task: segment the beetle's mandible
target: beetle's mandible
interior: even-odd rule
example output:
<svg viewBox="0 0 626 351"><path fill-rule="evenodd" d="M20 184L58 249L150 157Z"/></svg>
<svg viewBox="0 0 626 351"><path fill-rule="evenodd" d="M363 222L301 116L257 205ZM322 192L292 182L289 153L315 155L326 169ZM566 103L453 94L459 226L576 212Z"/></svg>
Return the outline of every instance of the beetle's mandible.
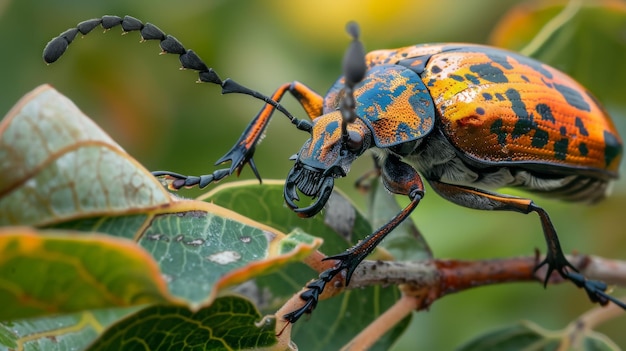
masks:
<svg viewBox="0 0 626 351"><path fill-rule="evenodd" d="M467 208L535 213L539 216L547 246L547 256L536 268L546 265L548 269L545 282L553 271L585 289L591 300L604 305L611 301L626 309L625 304L607 294L605 283L583 278L564 256L556 231L546 211L528 199L495 193L501 187L517 187L532 193L574 202L593 203L605 197L610 183L618 177L618 167L622 154L622 141L608 114L587 90L567 75L536 60L505 50L475 44L426 44L365 53L355 23L348 26L352 41L344 58L344 75L337 80L324 97L298 82L282 84L270 97L228 79L223 80L193 52L155 26L130 17L106 16L82 22L51 40L43 51L46 63L55 62L78 34L86 34L99 25L107 29L120 25L125 32L138 30L144 40L159 39L162 51L180 55L181 66L199 71L199 81L221 85L223 93L242 93L262 100L266 103L233 147L216 164L231 161L230 167L197 177L162 171L152 173L168 180L170 189L197 186L202 187L241 171L247 163L261 180L253 159L254 151L274 111L279 110L299 129L311 135L295 157L295 164L287 176L284 191L285 202L300 216L310 217L322 210L330 196L336 179L347 175L353 161L370 149L376 157L384 186L393 193L409 196L410 204L389 222L343 253L325 258L338 261L334 267L322 273L300 297L306 302L303 307L283 317L291 323L314 309L326 284L344 269L346 285L357 266L388 234L414 210L424 195L424 178L441 197ZM311 122L296 118L278 103L289 92L302 106ZM316 199L309 207L298 208L299 193Z"/></svg>

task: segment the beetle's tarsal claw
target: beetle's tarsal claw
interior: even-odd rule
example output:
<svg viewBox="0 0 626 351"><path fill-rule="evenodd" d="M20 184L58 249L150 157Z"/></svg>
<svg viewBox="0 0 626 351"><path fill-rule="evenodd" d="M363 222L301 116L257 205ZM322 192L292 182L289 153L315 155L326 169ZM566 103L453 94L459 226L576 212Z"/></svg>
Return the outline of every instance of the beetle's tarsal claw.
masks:
<svg viewBox="0 0 626 351"><path fill-rule="evenodd" d="M576 282L570 278L571 273L567 271L570 270L573 272L579 272L567 259L564 255L562 251L554 253L549 250L545 258L545 259L535 266L534 271L535 272L543 266L547 264L546 274L543 283L546 288L552 272L556 271L565 279L572 280L576 285Z"/></svg>
<svg viewBox="0 0 626 351"><path fill-rule="evenodd" d="M317 305L318 300L318 296L314 296L314 293L308 293L313 291L312 290L308 290L301 294L301 298L306 301L304 306L296 310L286 314L282 317L290 323L294 323L305 314L309 314L314 310Z"/></svg>
<svg viewBox="0 0 626 351"><path fill-rule="evenodd" d="M608 289L608 285L604 282L596 280L590 280L586 278L581 274L576 272L566 272L565 277L580 288L584 289L591 301L595 303L598 303L603 306L609 304L607 303L612 302L626 311L626 303L606 293Z"/></svg>
<svg viewBox="0 0 626 351"><path fill-rule="evenodd" d="M236 173L238 177L241 171L242 171L246 164L249 164L258 180L261 182L262 180L259 173L257 168L253 160L254 151L254 147L251 149L249 149L244 145L240 142L237 142L227 153L215 162L215 165L224 164L222 163L231 162L231 165L229 169L230 174Z"/></svg>
<svg viewBox="0 0 626 351"><path fill-rule="evenodd" d="M216 182L231 174L230 169L219 169L210 174L198 176L189 176L167 171L158 171L152 172L152 175L162 180L162 183L170 190L177 191L183 188L191 188L197 186L201 189L207 186L213 182Z"/></svg>
<svg viewBox="0 0 626 351"><path fill-rule="evenodd" d="M324 290L325 286L340 270L333 268L321 273L320 278L307 285L308 290L304 291L300 296L301 299L305 301L305 305L298 309L283 316L284 319L291 323L295 323L300 317L306 313L311 313L317 305L320 296Z"/></svg>
<svg viewBox="0 0 626 351"><path fill-rule="evenodd" d="M256 178L258 179L259 183L262 183L262 179L254 162L252 157L250 158L249 158L248 162Z"/></svg>
<svg viewBox="0 0 626 351"><path fill-rule="evenodd" d="M155 171L151 173L155 177L159 178L164 186L166 186L169 190L176 191L180 190L182 188L192 186L196 184L200 181L200 177L188 176L184 175L173 172L165 171Z"/></svg>
<svg viewBox="0 0 626 351"><path fill-rule="evenodd" d="M584 289L592 303L598 303L603 306L611 302L626 310L626 303L606 293L608 288L607 284L601 281L587 279L584 275L580 274L576 268L562 255L557 255L555 258L554 255L548 254L544 260L535 267L535 272L544 265L548 264L546 276L544 280L544 287L546 286L553 271L557 271L561 276L563 278L570 281L578 287Z"/></svg>

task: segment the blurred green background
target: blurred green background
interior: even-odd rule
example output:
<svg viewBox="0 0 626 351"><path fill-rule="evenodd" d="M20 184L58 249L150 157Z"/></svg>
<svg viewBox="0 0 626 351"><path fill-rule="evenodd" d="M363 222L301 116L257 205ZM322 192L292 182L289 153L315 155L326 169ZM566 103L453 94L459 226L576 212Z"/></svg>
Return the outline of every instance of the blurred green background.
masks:
<svg viewBox="0 0 626 351"><path fill-rule="evenodd" d="M77 38L63 58L52 66L46 66L41 59L42 49L51 38L83 20L109 14L130 15L155 24L195 51L224 78L229 77L247 86L269 94L282 83L297 80L324 94L340 73L340 62L348 40L343 28L348 20L358 20L366 49L390 48L425 42L450 41L487 43L494 25L520 0L460 0L379 2L372 0L356 1L202 1L196 0L169 2L115 0L82 2L68 1L0 0L0 40L2 47L0 70L0 110L7 111L24 94L42 83L50 83L71 99L138 160L151 170L165 169L187 174L201 174L214 170L213 163L229 149L261 106L260 102L244 96L220 96L218 86L193 84L198 76L192 72L180 72L177 56L158 56L158 42L139 43L138 32L121 37L119 27L103 35L100 27L83 39ZM570 285L551 286L545 291L540 284L526 283L476 289L439 300L428 311L415 314L413 323L394 350L449 350L478 334L523 319L532 320L547 328L559 329L592 306L584 293ZM511 213L486 213L464 209L443 201L430 191L413 216L439 258L471 259L531 255L535 247L545 250L538 218ZM560 234L566 252L577 251L626 260L626 231L623 220L626 203L626 180L622 179L615 186L614 196L594 207L567 204L536 198L536 202L548 210ZM255 160L263 178L284 178L291 166L288 157L298 151L307 136L295 130L277 113L265 140L257 150ZM365 210L365 197L351 190L354 179L372 166L370 158L364 157L355 164L349 178L336 183ZM622 317L600 327L621 346L626 348L626 318ZM626 135L626 114L621 107L608 105L622 133ZM304 117L304 112L287 96L284 103L295 115ZM616 81L610 89L626 96L624 82ZM252 172L246 168L241 178L253 178ZM624 297L626 289L617 289L615 295ZM622 73L626 68L622 65L614 68ZM192 197L196 192L190 191L183 194Z"/></svg>

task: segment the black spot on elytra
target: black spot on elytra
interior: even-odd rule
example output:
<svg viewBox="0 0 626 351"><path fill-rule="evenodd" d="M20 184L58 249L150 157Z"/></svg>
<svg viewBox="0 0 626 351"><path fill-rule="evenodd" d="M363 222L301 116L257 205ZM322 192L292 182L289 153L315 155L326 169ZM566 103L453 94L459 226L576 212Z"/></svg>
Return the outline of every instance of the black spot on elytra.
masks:
<svg viewBox="0 0 626 351"><path fill-rule="evenodd" d="M587 156L589 151L585 143L583 142L581 142L578 147L579 151L581 155L582 156Z"/></svg>
<svg viewBox="0 0 626 351"><path fill-rule="evenodd" d="M521 75L521 77L525 82L529 82L530 81L529 78L524 75Z"/></svg>
<svg viewBox="0 0 626 351"><path fill-rule="evenodd" d="M464 81L464 78L461 76L453 74L450 74L448 77L457 81L462 82Z"/></svg>
<svg viewBox="0 0 626 351"><path fill-rule="evenodd" d="M504 83L508 82L508 79L502 70L492 65L492 63L486 63L482 64L478 64L470 66L470 71L474 72L481 78L490 82L497 83Z"/></svg>
<svg viewBox="0 0 626 351"><path fill-rule="evenodd" d="M492 95L488 93L482 93L483 98L487 101L491 100L492 99Z"/></svg>
<svg viewBox="0 0 626 351"><path fill-rule="evenodd" d="M583 122L580 117L576 117L575 121L575 125L579 130L580 134L584 136L588 136L589 134L585 127Z"/></svg>
<svg viewBox="0 0 626 351"><path fill-rule="evenodd" d="M479 79L475 76L470 74L465 74L465 78L471 82L472 83L476 85L480 84L480 83Z"/></svg>
<svg viewBox="0 0 626 351"><path fill-rule="evenodd" d="M506 100L502 94L498 93L496 93L495 96L498 101L502 101Z"/></svg>
<svg viewBox="0 0 626 351"><path fill-rule="evenodd" d="M612 163L612 161L622 153L622 146L618 138L614 134L610 132L605 130L604 132L605 148L604 157L605 155L605 163L607 166Z"/></svg>
<svg viewBox="0 0 626 351"><path fill-rule="evenodd" d="M547 131L540 129L536 129L534 134L532 137L531 146L539 148L542 148L548 143L549 139L549 134Z"/></svg>
<svg viewBox="0 0 626 351"><path fill-rule="evenodd" d="M506 143L506 138L507 134L503 129L503 120L501 119L496 119L492 124L490 127L490 132L496 135L498 140L498 143L503 147Z"/></svg>
<svg viewBox="0 0 626 351"><path fill-rule="evenodd" d="M508 55L503 55L487 54L487 56L490 60L499 64L504 68L509 70L514 68L513 67L508 61L507 56Z"/></svg>
<svg viewBox="0 0 626 351"><path fill-rule="evenodd" d="M535 109L540 116L541 116L542 120L549 121L554 123L555 119L549 106L545 104L538 104Z"/></svg>
<svg viewBox="0 0 626 351"><path fill-rule="evenodd" d="M555 158L561 160L565 160L565 159L567 155L567 151L569 139L565 138L560 139L560 140L555 142L554 145Z"/></svg>
<svg viewBox="0 0 626 351"><path fill-rule="evenodd" d="M475 110L478 115L484 115L485 113L485 112L484 108L480 107L477 107L476 110Z"/></svg>
<svg viewBox="0 0 626 351"><path fill-rule="evenodd" d="M567 134L567 130L565 126L561 126L559 130L561 135L562 136L566 136Z"/></svg>
<svg viewBox="0 0 626 351"><path fill-rule="evenodd" d="M590 112L590 107L586 101L584 100L582 95L576 90L564 85L556 84L555 82L554 87L564 97L568 104L580 110Z"/></svg>
<svg viewBox="0 0 626 351"><path fill-rule="evenodd" d="M526 134L537 127L533 120L533 116L528 114L525 103L523 101L518 91L514 89L508 89L505 93L507 99L511 102L511 106L513 111L516 115L517 119L514 129L511 134L514 139Z"/></svg>
<svg viewBox="0 0 626 351"><path fill-rule="evenodd" d="M431 71L431 72L437 74L435 73L440 73L442 70L439 66L436 65L432 66Z"/></svg>
<svg viewBox="0 0 626 351"><path fill-rule="evenodd" d="M430 79L426 85L430 87L434 86L434 83L438 80L434 79Z"/></svg>

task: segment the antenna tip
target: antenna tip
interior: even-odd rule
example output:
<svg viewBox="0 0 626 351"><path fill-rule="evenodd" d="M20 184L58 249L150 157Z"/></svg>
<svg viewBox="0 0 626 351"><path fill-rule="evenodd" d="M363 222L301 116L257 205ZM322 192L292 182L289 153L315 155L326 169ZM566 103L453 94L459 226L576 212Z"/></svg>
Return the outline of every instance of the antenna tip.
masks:
<svg viewBox="0 0 626 351"><path fill-rule="evenodd" d="M353 40L358 40L360 33L360 31L358 23L354 21L351 21L347 23L346 28L346 32L351 36Z"/></svg>

